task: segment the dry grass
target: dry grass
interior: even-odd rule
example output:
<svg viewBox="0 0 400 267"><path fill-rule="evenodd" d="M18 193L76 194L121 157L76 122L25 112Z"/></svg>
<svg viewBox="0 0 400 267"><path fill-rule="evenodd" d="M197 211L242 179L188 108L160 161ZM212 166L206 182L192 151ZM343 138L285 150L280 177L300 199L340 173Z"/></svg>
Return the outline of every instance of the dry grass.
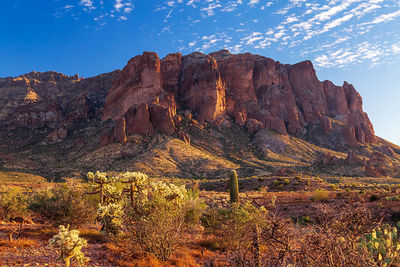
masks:
<svg viewBox="0 0 400 267"><path fill-rule="evenodd" d="M329 200L330 198L330 192L322 189L318 189L312 193L311 198L314 202L325 202Z"/></svg>
<svg viewBox="0 0 400 267"><path fill-rule="evenodd" d="M95 229L79 229L80 233L80 237L82 237L90 242L97 243L102 243L106 242L107 239L106 236L99 231Z"/></svg>
<svg viewBox="0 0 400 267"><path fill-rule="evenodd" d="M24 238L19 238L21 239L13 239L12 241L8 240L0 240L0 247L18 248L31 247L36 246L34 247L39 247L40 245L40 243L36 240Z"/></svg>

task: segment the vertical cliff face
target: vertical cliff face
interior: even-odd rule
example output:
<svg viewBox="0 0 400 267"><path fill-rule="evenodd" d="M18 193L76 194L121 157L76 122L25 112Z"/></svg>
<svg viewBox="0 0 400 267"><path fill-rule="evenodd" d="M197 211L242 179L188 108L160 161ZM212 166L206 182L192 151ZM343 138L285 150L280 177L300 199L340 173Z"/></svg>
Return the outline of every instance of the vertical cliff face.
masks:
<svg viewBox="0 0 400 267"><path fill-rule="evenodd" d="M272 129L283 135L298 135L305 134L308 125L317 125L327 136L333 131L332 118L341 122L343 141L349 145L355 146L376 141L372 125L362 107L362 99L353 86L346 82L340 87L329 81L320 82L310 60L291 65L284 65L271 59L247 53L235 55L226 50L207 55L198 52L185 56L178 54L171 54L160 60L156 54L147 52L130 60L118 79L114 82L108 95L103 115L103 120L112 119L116 121L123 117L127 123L126 134L152 134L154 130L170 134L174 133L176 126L176 110L189 109L202 121L220 124L229 116L240 126L248 126L250 132L260 129Z"/></svg>

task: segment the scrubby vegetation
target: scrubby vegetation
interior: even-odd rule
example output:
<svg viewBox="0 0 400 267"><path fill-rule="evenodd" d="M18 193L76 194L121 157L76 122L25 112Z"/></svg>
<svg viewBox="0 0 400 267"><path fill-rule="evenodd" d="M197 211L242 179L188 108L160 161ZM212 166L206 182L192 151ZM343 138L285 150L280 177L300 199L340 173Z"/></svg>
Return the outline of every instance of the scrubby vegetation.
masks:
<svg viewBox="0 0 400 267"><path fill-rule="evenodd" d="M399 254L400 250L398 231L400 187L396 184L366 184L362 179L356 179L351 183L342 183L340 178L335 180L318 177L260 177L240 178L233 170L226 179L192 181L180 179L153 178L139 172L111 173L88 173L87 179L79 183L48 184L37 189L17 188L0 193L0 218L4 223L0 227L4 234L0 238L0 253L8 253L5 260L13 257L9 250L15 247L42 249L43 258L41 264L54 264L58 258L65 265L128 266L160 266L164 265L191 266L227 265L234 266L396 266L400 264ZM17 261L12 264L8 260L4 265L19 265ZM252 190L261 186L264 190ZM35 224L30 224L28 220L33 220ZM22 231L15 232L20 226Z"/></svg>
<svg viewBox="0 0 400 267"><path fill-rule="evenodd" d="M60 225L71 225L71 227L77 227L94 221L96 212L96 203L87 196L83 190L79 189L73 189L65 185L58 186L51 189L38 192L32 195L29 207L30 210L39 214L43 218L56 227Z"/></svg>

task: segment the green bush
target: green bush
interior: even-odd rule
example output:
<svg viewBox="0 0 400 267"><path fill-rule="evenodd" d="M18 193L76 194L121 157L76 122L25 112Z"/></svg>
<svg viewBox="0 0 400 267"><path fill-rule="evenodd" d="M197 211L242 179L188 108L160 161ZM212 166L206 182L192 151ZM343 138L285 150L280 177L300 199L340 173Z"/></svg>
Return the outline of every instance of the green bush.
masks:
<svg viewBox="0 0 400 267"><path fill-rule="evenodd" d="M70 225L74 227L77 227L94 221L96 217L97 205L98 204L91 200L82 190L73 190L66 186L61 186L54 189L39 192L33 196L30 204L29 209L37 213L41 216L49 221L53 226L66 225Z"/></svg>
<svg viewBox="0 0 400 267"><path fill-rule="evenodd" d="M10 218L17 217L25 217L28 213L28 197L20 191L15 189L11 189L5 192L1 193L0 194L0 220L7 220L7 222Z"/></svg>

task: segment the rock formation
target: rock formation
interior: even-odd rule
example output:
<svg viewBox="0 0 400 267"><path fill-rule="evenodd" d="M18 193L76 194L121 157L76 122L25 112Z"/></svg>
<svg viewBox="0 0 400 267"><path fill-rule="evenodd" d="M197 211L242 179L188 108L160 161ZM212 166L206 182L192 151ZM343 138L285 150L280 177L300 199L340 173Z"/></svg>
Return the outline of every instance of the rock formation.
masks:
<svg viewBox="0 0 400 267"><path fill-rule="evenodd" d="M287 170L320 170L341 175L342 171L352 174L354 168L359 175L379 176L397 174L400 164L400 148L375 136L373 127L362 107L362 99L353 86L345 82L340 87L329 81L319 81L311 62L307 61L292 65L284 64L262 56L247 53L236 55L224 50L207 55L197 52L184 56L179 53L169 54L161 60L156 53L146 52L129 60L124 69L85 79L77 75L69 76L54 72L33 72L17 77L0 78L0 167L7 169L31 169L45 173L74 173L78 170L138 170L152 172L156 169L157 175L166 175L188 177L223 177L225 170L234 168L249 175L271 171L271 165L278 169L277 175L294 175Z"/></svg>
<svg viewBox="0 0 400 267"><path fill-rule="evenodd" d="M319 82L311 61L306 61L293 65L284 65L271 59L249 53L236 55L224 50L206 55L197 52L184 56L180 54L171 54L160 60L156 53L146 52L131 59L121 73L120 77L114 81L107 97L102 119L118 121L123 117L126 122L125 135L137 134L151 135L155 130L170 135L176 132L176 110L190 109L199 121L220 125L230 116L240 126L246 126L250 133L263 129L271 129L282 135L301 135L307 133L307 125L317 125L327 136L333 132L334 126L342 129L342 143L356 147L363 144L376 142L373 127L362 107L362 99L353 86L346 82L340 87L329 81ZM332 125L332 119L340 121L341 125ZM115 136L110 139L119 140L121 136ZM116 129L115 134L124 134ZM117 122L116 127L120 127Z"/></svg>

